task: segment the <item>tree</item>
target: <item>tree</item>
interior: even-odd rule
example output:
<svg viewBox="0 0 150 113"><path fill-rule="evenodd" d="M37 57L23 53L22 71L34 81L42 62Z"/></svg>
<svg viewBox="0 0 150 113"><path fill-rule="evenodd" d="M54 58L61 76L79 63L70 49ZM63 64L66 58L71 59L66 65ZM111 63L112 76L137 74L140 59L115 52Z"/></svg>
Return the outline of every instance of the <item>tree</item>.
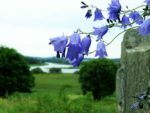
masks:
<svg viewBox="0 0 150 113"><path fill-rule="evenodd" d="M107 95L109 95L113 93L115 89L115 76L117 68L116 64L112 61L107 59L98 59L94 60L87 62L84 63L79 72L79 81L81 84L82 90L85 95L88 91L91 91L93 95L94 99L95 100L99 100L103 97Z"/></svg>
<svg viewBox="0 0 150 113"><path fill-rule="evenodd" d="M49 73L54 74L62 73L62 72L61 68L50 68L49 71Z"/></svg>
<svg viewBox="0 0 150 113"><path fill-rule="evenodd" d="M7 94L9 95L15 92L15 91L24 92L31 92L31 89L34 85L34 78L31 74L29 70L29 68L26 61L25 61L24 57L15 50L13 49L1 46L0 49L0 94L1 96L5 96Z"/></svg>
<svg viewBox="0 0 150 113"><path fill-rule="evenodd" d="M32 74L40 74L44 73L42 69L38 67L36 68L35 68L31 70Z"/></svg>

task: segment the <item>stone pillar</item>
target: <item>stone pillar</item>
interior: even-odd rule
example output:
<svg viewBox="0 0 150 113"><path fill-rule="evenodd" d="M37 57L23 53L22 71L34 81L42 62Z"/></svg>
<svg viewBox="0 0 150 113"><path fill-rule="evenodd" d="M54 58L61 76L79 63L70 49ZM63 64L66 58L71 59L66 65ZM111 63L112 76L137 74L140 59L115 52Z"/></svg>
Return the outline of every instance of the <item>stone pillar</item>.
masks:
<svg viewBox="0 0 150 113"><path fill-rule="evenodd" d="M149 81L150 79L150 37L145 37L139 36L137 31L135 30L130 30L125 33L124 38L122 43L121 60L121 66L119 70L117 71L116 82L116 90L118 106L118 113L133 113L130 108L132 104L136 101L133 97L139 93L147 90ZM142 113L143 113L143 111L139 112Z"/></svg>

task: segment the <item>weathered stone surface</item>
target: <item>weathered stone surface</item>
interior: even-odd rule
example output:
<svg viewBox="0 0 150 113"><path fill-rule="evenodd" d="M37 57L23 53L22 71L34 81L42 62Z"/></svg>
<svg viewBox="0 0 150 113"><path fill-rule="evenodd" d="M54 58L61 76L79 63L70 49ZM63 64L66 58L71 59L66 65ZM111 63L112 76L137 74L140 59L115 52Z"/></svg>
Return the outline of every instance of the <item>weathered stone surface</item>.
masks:
<svg viewBox="0 0 150 113"><path fill-rule="evenodd" d="M121 66L117 73L116 84L116 90L118 106L118 113L133 113L130 108L131 106L135 101L135 99L131 96L134 96L138 94L140 92L146 91L147 89L150 78L150 37L145 37L139 36L137 31L133 30L132 30L125 33L124 38L122 43L121 62ZM140 111L140 113L143 113L143 111Z"/></svg>

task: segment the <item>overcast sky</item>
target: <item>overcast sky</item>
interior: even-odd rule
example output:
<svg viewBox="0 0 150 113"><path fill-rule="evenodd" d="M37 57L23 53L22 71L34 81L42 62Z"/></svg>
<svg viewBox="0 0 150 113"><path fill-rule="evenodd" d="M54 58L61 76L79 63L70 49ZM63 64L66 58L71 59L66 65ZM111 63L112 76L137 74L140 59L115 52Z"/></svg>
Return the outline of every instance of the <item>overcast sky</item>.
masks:
<svg viewBox="0 0 150 113"><path fill-rule="evenodd" d="M101 23L99 22L93 23L93 18L87 20L84 16L86 12L86 10L80 9L81 4L81 0L0 0L0 45L2 45L15 48L16 50L24 55L33 56L47 57L56 55L55 54L54 50L53 52L53 47L48 45L49 41L49 39L53 37L60 36L64 33L66 35L71 35L77 28L81 28L84 31L92 31L94 26L99 27L103 25L105 23ZM108 55L109 58L116 58L120 57L120 51L121 47L120 47L122 39L122 35L114 41L111 45L107 47ZM108 3L110 3L110 0L82 0L87 3L92 4L91 3L96 5L97 6L102 9L106 9L108 7ZM121 0L121 5L122 3L124 8L127 5L131 8L138 6L142 4L143 0L138 0L134 1L128 0ZM118 29L113 29L103 38L107 40L108 41L110 40L121 31ZM90 51L97 49L94 42L92 47ZM94 54L89 56L94 56Z"/></svg>

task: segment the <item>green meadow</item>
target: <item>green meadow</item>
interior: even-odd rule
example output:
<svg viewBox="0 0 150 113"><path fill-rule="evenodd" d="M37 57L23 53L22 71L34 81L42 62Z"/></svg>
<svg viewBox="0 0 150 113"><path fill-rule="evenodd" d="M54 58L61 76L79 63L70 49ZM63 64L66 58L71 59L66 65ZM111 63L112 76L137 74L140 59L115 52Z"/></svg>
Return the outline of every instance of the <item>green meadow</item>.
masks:
<svg viewBox="0 0 150 113"><path fill-rule="evenodd" d="M111 96L107 97L106 97L100 101L93 101L92 96L90 93L86 95L83 96L81 90L80 85L78 82L78 75L72 74L38 74L33 76L35 76L35 82L36 84L34 88L32 93L16 93L11 96L9 96L6 98L0 98L0 113L116 113L116 101L115 94Z"/></svg>

